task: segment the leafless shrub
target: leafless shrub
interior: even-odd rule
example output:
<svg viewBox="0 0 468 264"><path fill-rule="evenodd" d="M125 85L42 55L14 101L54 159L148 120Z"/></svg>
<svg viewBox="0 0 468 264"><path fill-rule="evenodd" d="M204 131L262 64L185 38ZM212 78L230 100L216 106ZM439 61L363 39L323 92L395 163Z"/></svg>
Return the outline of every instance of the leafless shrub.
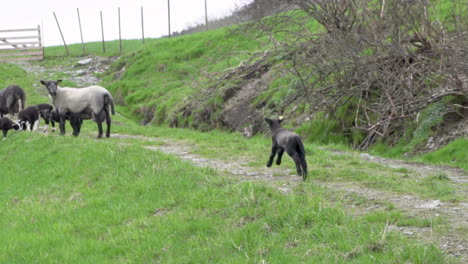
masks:
<svg viewBox="0 0 468 264"><path fill-rule="evenodd" d="M344 125L345 129L362 131L366 135L358 147L367 148L379 138L400 133L407 119L416 117L417 113L429 104L440 100L449 95L468 96L468 6L462 2L452 1L451 15L442 14L434 8L438 1L418 0L383 0L379 1L363 0L300 0L292 2L303 10L303 12L288 12L272 18L265 19L254 25L254 33L259 29L268 35L276 50L282 54L286 62L285 70L293 73L299 81L298 92L317 111L325 111L333 115L341 107L348 107L348 113L353 115L352 121ZM322 30L311 29L311 18L318 22Z"/></svg>

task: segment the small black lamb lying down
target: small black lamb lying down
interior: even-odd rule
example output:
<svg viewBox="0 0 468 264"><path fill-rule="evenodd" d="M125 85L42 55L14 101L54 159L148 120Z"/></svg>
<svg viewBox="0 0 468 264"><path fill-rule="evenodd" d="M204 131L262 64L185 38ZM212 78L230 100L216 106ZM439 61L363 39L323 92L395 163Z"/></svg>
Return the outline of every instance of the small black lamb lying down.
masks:
<svg viewBox="0 0 468 264"><path fill-rule="evenodd" d="M15 130L19 130L20 129L20 125L12 121L8 118L7 117L3 117L1 118L0 119L0 131L1 129L3 133L3 137L6 137L8 132L8 130L13 129Z"/></svg>
<svg viewBox="0 0 468 264"><path fill-rule="evenodd" d="M20 125L22 130L29 130L31 131L36 130L39 124L39 120L40 110L37 106L30 106L19 112L18 116Z"/></svg>

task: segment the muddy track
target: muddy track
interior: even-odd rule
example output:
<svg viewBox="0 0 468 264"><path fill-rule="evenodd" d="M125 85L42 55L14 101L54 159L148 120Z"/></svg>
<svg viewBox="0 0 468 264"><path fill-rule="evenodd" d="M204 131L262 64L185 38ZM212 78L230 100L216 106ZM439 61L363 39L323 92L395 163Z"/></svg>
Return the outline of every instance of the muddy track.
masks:
<svg viewBox="0 0 468 264"><path fill-rule="evenodd" d="M404 195L365 187L355 182L344 181L336 182L328 182L310 179L313 183L325 188L341 197L357 195L368 200L365 206L349 203L349 213L359 215L374 211L383 210L390 204L407 215L419 218L432 219L443 218L443 230L436 232L431 228L402 227L390 226L390 230L397 230L406 235L411 236L422 241L438 244L440 248L463 263L468 263L468 237L463 231L468 229L468 202L458 204L433 200L421 199L413 195ZM209 167L217 170L223 175L235 177L243 181L254 181L266 183L275 188L286 195L294 191L294 187L302 183L301 178L292 174L292 169L283 167L261 168L248 167L248 159L239 158L228 162L222 160L202 157L195 154L190 145L186 142L162 138L154 138L135 135L113 134L112 138L140 140L150 142L159 142L155 145L145 145L144 148L171 154L188 161L199 167ZM468 179L468 175L461 170L440 166L432 166L424 164L395 160L386 159L365 154L355 154L343 152L335 152L336 155L357 155L364 161L377 163L394 168L406 168L416 172L421 176L442 172L455 182L466 183ZM467 190L463 190L464 198Z"/></svg>

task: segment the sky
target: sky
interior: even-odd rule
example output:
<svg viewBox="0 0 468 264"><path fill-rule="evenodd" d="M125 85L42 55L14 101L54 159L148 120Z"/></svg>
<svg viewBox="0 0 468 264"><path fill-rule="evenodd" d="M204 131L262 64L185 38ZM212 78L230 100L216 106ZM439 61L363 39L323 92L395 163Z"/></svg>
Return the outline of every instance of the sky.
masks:
<svg viewBox="0 0 468 264"><path fill-rule="evenodd" d="M143 7L144 27L145 38L155 38L168 34L168 0L6 0L1 3L0 14L0 30L7 29L35 28L39 25L42 29L44 46L64 45L53 13L55 12L67 45L81 42L77 8L80 14L84 42L98 41L102 40L100 12L102 10L103 18L104 36L105 40L114 40L119 38L118 10L120 6L121 34L123 39L132 39L141 38L142 34L141 17L141 7ZM170 0L171 20L171 31L181 31L189 26L204 23L205 19L205 0ZM208 18L213 19L224 17L239 7L252 1L250 0L207 0Z"/></svg>

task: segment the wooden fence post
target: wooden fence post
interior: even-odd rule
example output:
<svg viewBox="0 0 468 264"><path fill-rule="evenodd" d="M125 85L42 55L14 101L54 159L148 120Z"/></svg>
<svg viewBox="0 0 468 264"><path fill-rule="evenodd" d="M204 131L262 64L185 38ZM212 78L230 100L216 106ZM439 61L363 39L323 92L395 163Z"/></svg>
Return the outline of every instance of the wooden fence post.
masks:
<svg viewBox="0 0 468 264"><path fill-rule="evenodd" d="M44 59L44 47L42 37L41 26L39 25L37 26L38 30L38 38L39 46L42 50L42 59Z"/></svg>
<svg viewBox="0 0 468 264"><path fill-rule="evenodd" d="M70 55L70 53L65 41L63 34L61 29L57 18L55 12L53 12L57 25L63 41L65 49L66 49L67 55Z"/></svg>
<svg viewBox="0 0 468 264"><path fill-rule="evenodd" d="M168 36L170 39L171 35L171 25L170 10L170 0L166 1L168 2Z"/></svg>
<svg viewBox="0 0 468 264"><path fill-rule="evenodd" d="M83 36L81 22L80 15L78 7L77 9L78 21L79 25L81 40L82 46L82 50L84 56L85 52L86 54L85 47Z"/></svg>
<svg viewBox="0 0 468 264"><path fill-rule="evenodd" d="M141 6L141 19L142 35L142 41L143 45L145 43L144 28L144 23L143 10L143 6Z"/></svg>
<svg viewBox="0 0 468 264"><path fill-rule="evenodd" d="M118 16L119 32L119 48L121 54L122 52L122 45L121 30L121 22L120 11L120 7L118 7Z"/></svg>
<svg viewBox="0 0 468 264"><path fill-rule="evenodd" d="M104 33L103 20L102 11L100 11L101 25L102 37L102 41L103 53L107 52L106 51L105 46Z"/></svg>
<svg viewBox="0 0 468 264"><path fill-rule="evenodd" d="M208 20L207 5L207 0L205 0L205 18L206 30L208 30Z"/></svg>

